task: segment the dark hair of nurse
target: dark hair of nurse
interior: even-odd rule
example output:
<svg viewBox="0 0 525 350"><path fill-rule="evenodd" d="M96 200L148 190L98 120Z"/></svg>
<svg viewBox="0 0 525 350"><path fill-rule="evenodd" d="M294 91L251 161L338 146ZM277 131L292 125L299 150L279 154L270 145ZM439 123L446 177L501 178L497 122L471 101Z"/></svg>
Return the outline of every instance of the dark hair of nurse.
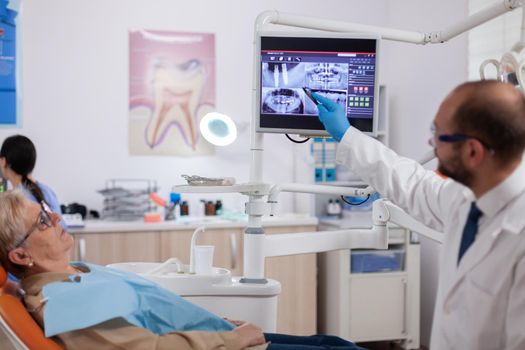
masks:
<svg viewBox="0 0 525 350"><path fill-rule="evenodd" d="M14 135L5 139L0 150L0 156L2 172L6 178L12 182L11 178L14 176L19 176L22 184L35 198L38 202L45 201L44 194L35 181L31 179L31 174L35 166L37 156L35 147L32 141L24 135Z"/></svg>

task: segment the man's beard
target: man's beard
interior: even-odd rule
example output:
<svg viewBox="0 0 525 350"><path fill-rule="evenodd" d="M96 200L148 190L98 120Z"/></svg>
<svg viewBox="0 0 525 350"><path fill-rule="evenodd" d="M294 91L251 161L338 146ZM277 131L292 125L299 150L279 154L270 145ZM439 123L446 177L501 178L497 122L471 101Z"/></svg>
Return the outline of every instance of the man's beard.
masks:
<svg viewBox="0 0 525 350"><path fill-rule="evenodd" d="M447 166L444 165L442 161L438 158L439 162L438 163L438 171L442 174L468 187L472 184L473 180L473 173L467 170L464 166L460 159L459 155L455 155L452 159L450 159Z"/></svg>

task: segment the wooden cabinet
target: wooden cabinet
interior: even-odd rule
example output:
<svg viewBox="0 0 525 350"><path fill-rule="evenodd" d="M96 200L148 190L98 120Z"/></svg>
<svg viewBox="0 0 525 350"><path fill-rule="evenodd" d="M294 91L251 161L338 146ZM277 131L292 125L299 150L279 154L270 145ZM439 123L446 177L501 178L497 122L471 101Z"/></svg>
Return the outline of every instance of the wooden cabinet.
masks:
<svg viewBox="0 0 525 350"><path fill-rule="evenodd" d="M277 331L281 333L301 335L311 335L317 333L317 254L302 254L300 255L267 258L265 266L266 276L280 282L282 286L282 291L279 296L277 318ZM295 232L311 232L316 230L316 227L310 226L298 226L294 227L278 227L265 229L266 234L290 233Z"/></svg>
<svg viewBox="0 0 525 350"><path fill-rule="evenodd" d="M72 260L81 260L102 265L118 262L135 262L139 261L154 262L164 261L171 257L178 257L184 264L189 264L190 245L193 229L178 230L125 232L75 233L75 245L72 255ZM267 277L279 281L283 288L278 300L278 310L277 331L281 333L304 335L316 334L317 311L316 313L317 283L316 253L291 256L268 258L265 265ZM211 228L200 234L197 243L201 245L215 245L214 266L227 268L236 276L241 276L243 272L243 228L237 227L230 228ZM316 231L316 226L308 225L306 226L289 226L265 227L265 233L270 234Z"/></svg>
<svg viewBox="0 0 525 350"><path fill-rule="evenodd" d="M118 262L135 262L139 261L148 262L154 262L159 261L160 249L160 237L158 232L104 232L98 233L75 234L75 245L72 254L72 260L78 260L103 265Z"/></svg>

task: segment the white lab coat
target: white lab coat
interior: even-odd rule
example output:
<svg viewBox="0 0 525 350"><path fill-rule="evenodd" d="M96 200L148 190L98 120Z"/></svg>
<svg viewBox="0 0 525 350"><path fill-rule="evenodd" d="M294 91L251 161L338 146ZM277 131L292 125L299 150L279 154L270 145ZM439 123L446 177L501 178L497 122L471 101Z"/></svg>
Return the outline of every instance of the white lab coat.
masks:
<svg viewBox="0 0 525 350"><path fill-rule="evenodd" d="M475 198L469 189L451 180L443 180L432 171L426 170L414 161L399 156L382 144L351 127L342 139L337 152L336 161L349 167L384 196L407 211L410 215L434 229L445 233L441 254L439 283L431 337L431 350L468 349L525 349L525 162L504 182L476 201L483 213L476 240L462 258L461 263L457 264L459 247L463 230L471 203Z"/></svg>

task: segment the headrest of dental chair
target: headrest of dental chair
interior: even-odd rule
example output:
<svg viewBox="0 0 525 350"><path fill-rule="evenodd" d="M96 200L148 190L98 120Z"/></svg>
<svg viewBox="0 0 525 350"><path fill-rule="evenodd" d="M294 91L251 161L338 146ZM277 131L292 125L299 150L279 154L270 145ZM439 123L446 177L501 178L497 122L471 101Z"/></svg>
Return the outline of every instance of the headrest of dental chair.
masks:
<svg viewBox="0 0 525 350"><path fill-rule="evenodd" d="M5 283L7 279L7 274L4 268L0 265L0 287L2 287Z"/></svg>
<svg viewBox="0 0 525 350"><path fill-rule="evenodd" d="M11 340L15 344L14 348L19 349L37 350L41 349L52 350L63 350L63 348L52 340L45 337L44 332L27 311L19 298L9 293L4 293L3 289L6 285L7 278L7 274L4 268L0 265L0 332L7 332L14 335ZM8 282L8 284L13 282Z"/></svg>

